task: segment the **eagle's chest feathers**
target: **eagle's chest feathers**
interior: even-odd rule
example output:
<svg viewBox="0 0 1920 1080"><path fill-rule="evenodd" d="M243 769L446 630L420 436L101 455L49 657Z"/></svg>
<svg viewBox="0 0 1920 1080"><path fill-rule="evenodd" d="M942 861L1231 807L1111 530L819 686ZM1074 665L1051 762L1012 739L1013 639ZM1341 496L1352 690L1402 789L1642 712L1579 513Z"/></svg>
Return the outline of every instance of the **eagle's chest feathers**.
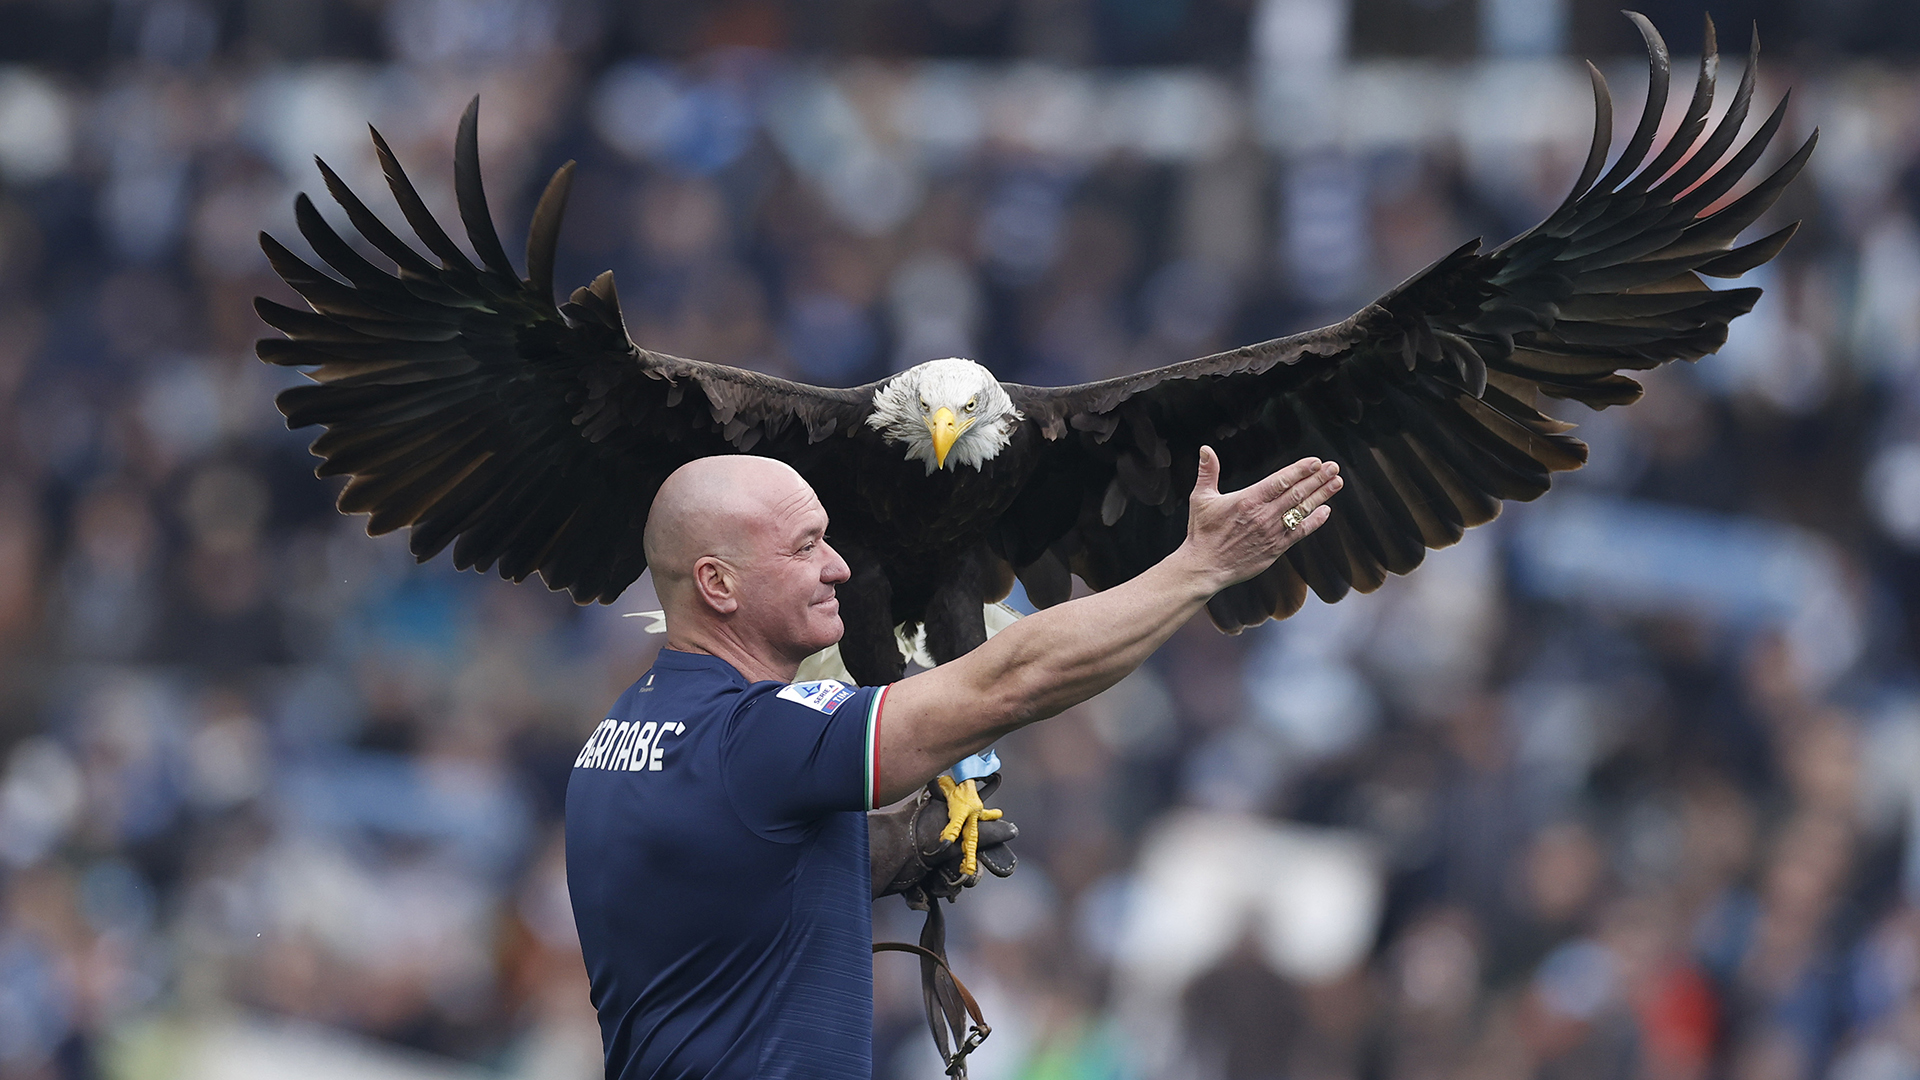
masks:
<svg viewBox="0 0 1920 1080"><path fill-rule="evenodd" d="M982 463L980 468L939 469L928 475L919 462L889 457L863 471L860 495L872 519L900 547L922 553L944 551L978 542L1007 510L1023 487L1032 462L1017 442L1011 448Z"/></svg>

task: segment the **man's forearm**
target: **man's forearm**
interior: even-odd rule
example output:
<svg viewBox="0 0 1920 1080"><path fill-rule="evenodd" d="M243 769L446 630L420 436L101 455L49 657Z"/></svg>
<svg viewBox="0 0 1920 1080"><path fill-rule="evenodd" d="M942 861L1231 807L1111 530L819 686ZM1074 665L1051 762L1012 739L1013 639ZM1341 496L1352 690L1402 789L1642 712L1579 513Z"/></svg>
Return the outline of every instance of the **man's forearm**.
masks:
<svg viewBox="0 0 1920 1080"><path fill-rule="evenodd" d="M957 760L984 747L1008 731L1055 714L1113 685L1147 658L1218 591L1262 572L1292 545L1318 529L1329 517L1325 503L1341 486L1337 465L1305 458L1240 491L1224 494L1218 490L1219 459L1203 446L1194 492L1189 501L1187 540L1169 556L1128 582L1025 618L969 654L891 687L879 717L876 785L884 802L902 797Z"/></svg>
<svg viewBox="0 0 1920 1080"><path fill-rule="evenodd" d="M1165 560L1124 584L1026 616L963 657L892 686L886 712L903 720L945 714L953 723L882 725L882 757L895 767L881 776L883 803L916 791L932 775L1017 728L1054 715L1111 687L1142 663L1221 588L1218 575L1184 545Z"/></svg>
<svg viewBox="0 0 1920 1080"><path fill-rule="evenodd" d="M1063 604L1023 619L994 637L1006 645L989 653L979 649L960 660L980 656L980 671L966 673L971 684L986 688L995 712L1006 714L1002 728L983 734L982 747L1001 733L1058 713L1109 688L1142 663L1182 625L1196 614L1224 584L1184 546L1165 560L1122 585Z"/></svg>

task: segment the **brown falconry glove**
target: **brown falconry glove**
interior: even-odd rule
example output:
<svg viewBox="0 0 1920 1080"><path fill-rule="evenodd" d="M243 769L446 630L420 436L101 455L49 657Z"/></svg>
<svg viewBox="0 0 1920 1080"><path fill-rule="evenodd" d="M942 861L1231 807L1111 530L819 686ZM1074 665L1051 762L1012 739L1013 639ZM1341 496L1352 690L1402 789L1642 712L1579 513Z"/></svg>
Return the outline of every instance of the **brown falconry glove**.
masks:
<svg viewBox="0 0 1920 1080"><path fill-rule="evenodd" d="M946 797L936 780L896 808L868 813L873 898L902 893L912 907L924 910L931 899L955 899L961 890L979 882L979 873L962 874L963 849L960 841L941 838L950 821ZM978 823L977 864L1000 878L1011 875L1017 862L1009 844L1019 833L1012 822L1001 819ZM986 798L998 785L1001 774L995 773L978 781L979 796Z"/></svg>

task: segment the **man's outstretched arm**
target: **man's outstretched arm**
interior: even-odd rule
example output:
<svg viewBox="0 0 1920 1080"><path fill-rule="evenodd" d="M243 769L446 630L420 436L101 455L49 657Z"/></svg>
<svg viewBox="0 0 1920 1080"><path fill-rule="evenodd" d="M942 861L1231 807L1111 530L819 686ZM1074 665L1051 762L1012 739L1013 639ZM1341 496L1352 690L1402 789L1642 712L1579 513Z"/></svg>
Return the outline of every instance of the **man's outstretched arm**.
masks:
<svg viewBox="0 0 1920 1080"><path fill-rule="evenodd" d="M1342 487L1336 464L1305 458L1240 491L1218 492L1219 462L1211 448L1203 448L1190 508L1188 537L1179 549L1144 573L1114 588L1041 611L1019 621L965 656L894 684L888 690L878 732L878 803L884 805L910 794L959 759L983 749L1007 732L1056 714L1107 689L1137 667L1220 590L1261 573L1294 544L1324 524L1331 511L1322 504ZM1310 513L1299 527L1288 529L1282 517L1296 506Z"/></svg>

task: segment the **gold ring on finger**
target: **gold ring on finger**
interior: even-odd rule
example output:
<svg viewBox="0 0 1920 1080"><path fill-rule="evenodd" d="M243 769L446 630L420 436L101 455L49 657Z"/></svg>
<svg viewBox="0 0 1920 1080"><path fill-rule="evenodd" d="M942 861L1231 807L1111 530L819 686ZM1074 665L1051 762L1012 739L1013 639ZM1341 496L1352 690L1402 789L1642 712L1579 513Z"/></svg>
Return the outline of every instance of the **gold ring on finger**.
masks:
<svg viewBox="0 0 1920 1080"><path fill-rule="evenodd" d="M1283 514L1283 522L1289 531L1299 528L1304 522L1309 513L1301 507L1297 506Z"/></svg>

